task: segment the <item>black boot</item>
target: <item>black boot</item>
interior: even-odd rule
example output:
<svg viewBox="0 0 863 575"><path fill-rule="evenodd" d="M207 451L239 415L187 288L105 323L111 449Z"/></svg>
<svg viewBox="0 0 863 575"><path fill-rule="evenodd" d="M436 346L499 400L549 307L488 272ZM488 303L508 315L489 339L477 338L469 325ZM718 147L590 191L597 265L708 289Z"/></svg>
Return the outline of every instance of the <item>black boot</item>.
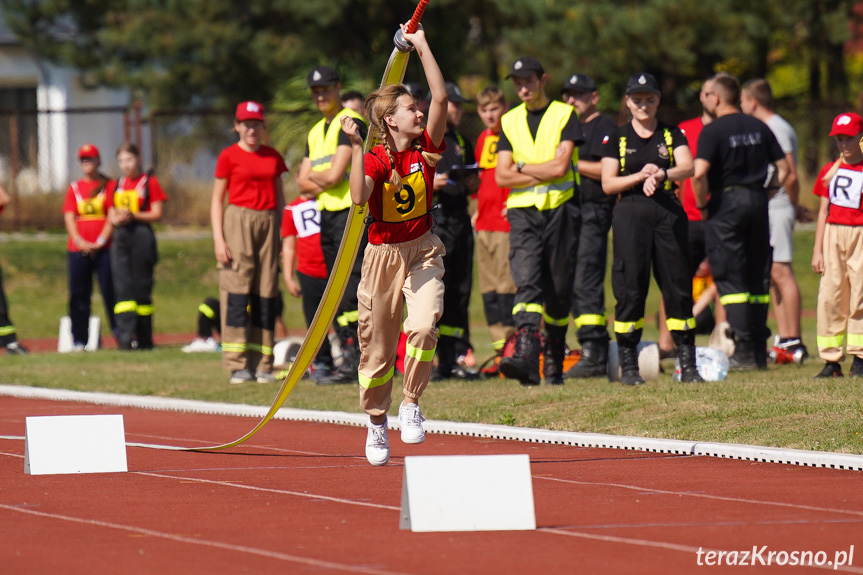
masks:
<svg viewBox="0 0 863 575"><path fill-rule="evenodd" d="M319 384L350 384L358 381L358 368L360 360L360 354L359 345L357 337L356 323L352 329L350 326L338 329L338 333L342 354L342 361L339 365L325 381L319 382Z"/></svg>
<svg viewBox="0 0 863 575"><path fill-rule="evenodd" d="M154 348L153 335L153 319L151 314L146 316L137 316L137 335L138 349L145 350L149 350Z"/></svg>
<svg viewBox="0 0 863 575"><path fill-rule="evenodd" d="M433 371L430 377L430 381L438 381L450 378L454 369L458 367L456 360L455 338L441 335L438 339L435 352L437 359L437 366Z"/></svg>
<svg viewBox="0 0 863 575"><path fill-rule="evenodd" d="M704 381L697 369L695 346L692 344L683 344L678 346L678 359L681 369L680 382L687 382L700 383Z"/></svg>
<svg viewBox="0 0 863 575"><path fill-rule="evenodd" d="M645 383L639 373L638 366L638 353L636 345L624 345L618 342L618 353L619 363L621 370L621 384L633 386L640 385Z"/></svg>
<svg viewBox="0 0 863 575"><path fill-rule="evenodd" d="M729 371L740 371L756 369L758 366L751 341L740 340L735 343L735 351L729 360ZM766 349L765 351L765 366L766 364Z"/></svg>
<svg viewBox="0 0 863 575"><path fill-rule="evenodd" d="M546 383L552 385L563 385L563 361L566 353L565 348L565 342L563 338L547 336L545 340L544 349L544 360L543 371Z"/></svg>
<svg viewBox="0 0 863 575"><path fill-rule="evenodd" d="M574 378L579 379L583 378L602 377L607 375L608 349L608 341L598 340L585 340L583 344L581 357L577 363L564 374L564 378Z"/></svg>
<svg viewBox="0 0 863 575"><path fill-rule="evenodd" d="M516 338L516 347L514 356L503 358L499 365L499 370L506 378L518 380L523 385L536 385L540 384L539 361L542 346L539 333L533 329L523 328L518 331Z"/></svg>

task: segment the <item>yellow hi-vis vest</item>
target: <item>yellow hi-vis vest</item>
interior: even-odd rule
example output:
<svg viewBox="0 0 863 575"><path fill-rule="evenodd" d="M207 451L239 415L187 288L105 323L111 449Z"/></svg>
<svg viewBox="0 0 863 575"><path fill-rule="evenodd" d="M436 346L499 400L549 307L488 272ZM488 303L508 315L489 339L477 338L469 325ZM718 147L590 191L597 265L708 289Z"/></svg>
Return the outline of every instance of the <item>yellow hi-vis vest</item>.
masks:
<svg viewBox="0 0 863 575"><path fill-rule="evenodd" d="M574 112L572 107L561 102L552 101L542 118L537 131L536 140L532 137L527 121L527 109L525 103L506 113L502 118L502 129L513 149L513 163L524 162L530 164L542 163L554 159L556 150L560 142L560 134ZM523 188L512 188L506 203L507 208L536 207L540 211L556 208L570 199L573 195L578 176L574 168L578 158L574 151L569 171L560 178Z"/></svg>
<svg viewBox="0 0 863 575"><path fill-rule="evenodd" d="M341 116L350 115L356 121L365 123L363 117L351 109L343 108L332 120L329 126L325 131L326 118L322 118L311 130L308 137L309 155L312 171L317 172L328 170L331 166L333 158L338 148L338 140L341 129ZM350 208L351 204L349 189L349 178L350 166L348 166L343 180L328 188L319 195L317 201L318 210L333 211L339 211Z"/></svg>

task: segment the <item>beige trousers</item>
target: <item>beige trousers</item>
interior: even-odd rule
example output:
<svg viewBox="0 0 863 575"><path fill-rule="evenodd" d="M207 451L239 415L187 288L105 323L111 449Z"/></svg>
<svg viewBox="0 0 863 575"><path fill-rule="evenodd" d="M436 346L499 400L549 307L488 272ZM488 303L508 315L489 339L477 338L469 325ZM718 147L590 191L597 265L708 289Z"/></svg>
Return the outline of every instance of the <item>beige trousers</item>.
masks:
<svg viewBox="0 0 863 575"><path fill-rule="evenodd" d="M358 288L359 340L361 355L359 367L360 407L371 416L379 416L387 413L391 405L391 394L399 336L402 328L407 338L407 347L405 360L404 393L407 398L419 399L429 381L438 337L437 324L443 312L444 286L442 282L444 246L437 236L429 232L415 240L397 244L368 244L364 253L361 281ZM403 309L406 305L407 313L402 327Z"/></svg>
<svg viewBox="0 0 863 575"><path fill-rule="evenodd" d="M823 243L824 270L820 282L817 309L817 341L820 357L826 361L841 362L844 358L842 347L843 341L847 337L846 347L849 354L863 358L863 226L846 226L827 223Z"/></svg>
<svg viewBox="0 0 863 575"><path fill-rule="evenodd" d="M515 294L517 289L512 278L509 259L510 241L510 236L509 232L489 231L477 231L475 239L476 247L476 261L478 277L478 285L481 294L493 293L498 294ZM506 326L499 322L488 325L492 343L503 342L516 331L514 326ZM508 313L512 310L500 310Z"/></svg>
<svg viewBox="0 0 863 575"><path fill-rule="evenodd" d="M220 268L221 335L223 367L230 371L248 369L252 371L271 371L273 362L274 329L276 304L279 286L278 264L279 250L279 233L275 211L259 211L228 205L225 210L223 224L225 240L232 256L231 266Z"/></svg>

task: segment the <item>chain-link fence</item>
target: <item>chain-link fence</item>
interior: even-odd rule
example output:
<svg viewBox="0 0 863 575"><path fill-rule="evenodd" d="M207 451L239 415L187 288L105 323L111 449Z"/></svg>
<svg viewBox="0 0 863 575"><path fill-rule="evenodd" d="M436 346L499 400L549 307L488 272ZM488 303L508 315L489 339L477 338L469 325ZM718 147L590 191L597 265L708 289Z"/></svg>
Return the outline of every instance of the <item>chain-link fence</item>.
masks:
<svg viewBox="0 0 863 575"><path fill-rule="evenodd" d="M70 182L80 177L77 149L85 142L93 143L101 149L103 173L111 178L121 175L113 157L117 146L126 139L140 145L144 167L152 167L169 195L164 222L175 225L208 225L210 196L216 159L221 150L237 141L231 111L181 110L154 112L142 117L137 107L73 109L60 111L34 111L0 112L0 180L15 200L0 220L0 230L43 229L62 226L62 195ZM815 204L810 193L820 167L835 156L835 149L827 135L834 117L847 109L835 108L778 107L777 111L796 128L800 145L799 166L801 201L812 208ZM304 154L307 132L320 117L315 113L270 111L266 116L270 131L268 143L284 154L288 166L295 173ZM472 144L484 127L471 104L467 104L460 131ZM674 124L700 114L697 109L662 108L659 114L660 119ZM284 184L289 200L297 194L295 180L290 176ZM620 121L626 121L626 111L606 110Z"/></svg>

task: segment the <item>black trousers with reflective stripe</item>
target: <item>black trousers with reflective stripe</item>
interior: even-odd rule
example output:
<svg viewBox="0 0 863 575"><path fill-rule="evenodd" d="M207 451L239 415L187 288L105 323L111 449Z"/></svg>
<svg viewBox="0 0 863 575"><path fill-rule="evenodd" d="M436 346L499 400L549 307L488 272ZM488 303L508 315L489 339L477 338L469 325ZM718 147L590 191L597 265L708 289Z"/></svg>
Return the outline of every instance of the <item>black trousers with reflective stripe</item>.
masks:
<svg viewBox="0 0 863 575"><path fill-rule="evenodd" d="M463 330L462 339L469 342L469 308L473 278L474 248L474 237L469 213L465 211L446 211L440 209L432 212L434 221L433 233L439 237L446 250L443 260L445 271L443 278L445 292L443 313L437 327L442 329L441 335L454 335L444 328L453 328Z"/></svg>
<svg viewBox="0 0 863 575"><path fill-rule="evenodd" d="M321 227L320 240L329 278L332 273L348 220L350 209L346 209L337 212L321 210ZM336 314L336 319L333 324L337 331L340 331L338 318L346 313L356 314L358 309L357 296L357 290L360 281L363 257L368 240L367 229L362 236L354 264ZM356 327L356 321L352 321L353 326Z"/></svg>
<svg viewBox="0 0 863 575"><path fill-rule="evenodd" d="M135 302L137 306L151 306L154 281L154 270L158 257L155 235L149 224L132 223L114 230L111 249L111 270L113 278L115 302ZM116 314L117 336L120 342L131 342L137 331L138 323L138 314L135 310Z"/></svg>
<svg viewBox="0 0 863 575"><path fill-rule="evenodd" d="M623 195L614 208L613 217L613 242L612 287L616 299L615 312L615 323L633 323L643 321L645 313L645 303L650 285L651 268L662 295L668 318L685 320L692 317L692 288L688 241L688 222L681 204L667 194L649 198L640 193ZM615 328L617 342L624 345L635 345L641 340L642 328L633 328L618 332ZM660 190L656 194L665 194Z"/></svg>
<svg viewBox="0 0 863 575"><path fill-rule="evenodd" d="M607 255L608 237L612 222L612 215L615 202L614 196L596 201L583 202L581 206L581 225L578 243L578 251L572 302L572 317L577 320L581 315L598 316L605 316L605 293L604 284L607 266ZM577 329L578 340L582 343L587 340L609 340L605 323L601 325L583 325Z"/></svg>
<svg viewBox="0 0 863 575"><path fill-rule="evenodd" d="M543 313L520 309L525 306L537 305L544 308L546 314L553 318L568 319L576 264L580 223L579 199L575 197L554 209L541 211L533 207L508 209L507 216L511 226L510 237L510 265L514 283L518 287L513 306L519 309L514 315L515 328L539 330ZM566 327L552 331L565 333Z"/></svg>
<svg viewBox="0 0 863 575"><path fill-rule="evenodd" d="M766 299L760 303L750 303L749 296L760 296L764 298L769 294L772 251L769 240L768 199L763 190L751 190L744 188L736 188L713 195L709 205L709 216L704 225L706 247L711 271L721 297L738 295L739 299L746 299L735 303L724 303L730 325L740 341L764 343L771 333L766 325L768 306Z"/></svg>
<svg viewBox="0 0 863 575"><path fill-rule="evenodd" d="M2 269L0 269L0 329L6 328L2 330L7 333L0 334L0 346L4 346L13 343L17 340L13 325L9 317L8 305L3 285Z"/></svg>

